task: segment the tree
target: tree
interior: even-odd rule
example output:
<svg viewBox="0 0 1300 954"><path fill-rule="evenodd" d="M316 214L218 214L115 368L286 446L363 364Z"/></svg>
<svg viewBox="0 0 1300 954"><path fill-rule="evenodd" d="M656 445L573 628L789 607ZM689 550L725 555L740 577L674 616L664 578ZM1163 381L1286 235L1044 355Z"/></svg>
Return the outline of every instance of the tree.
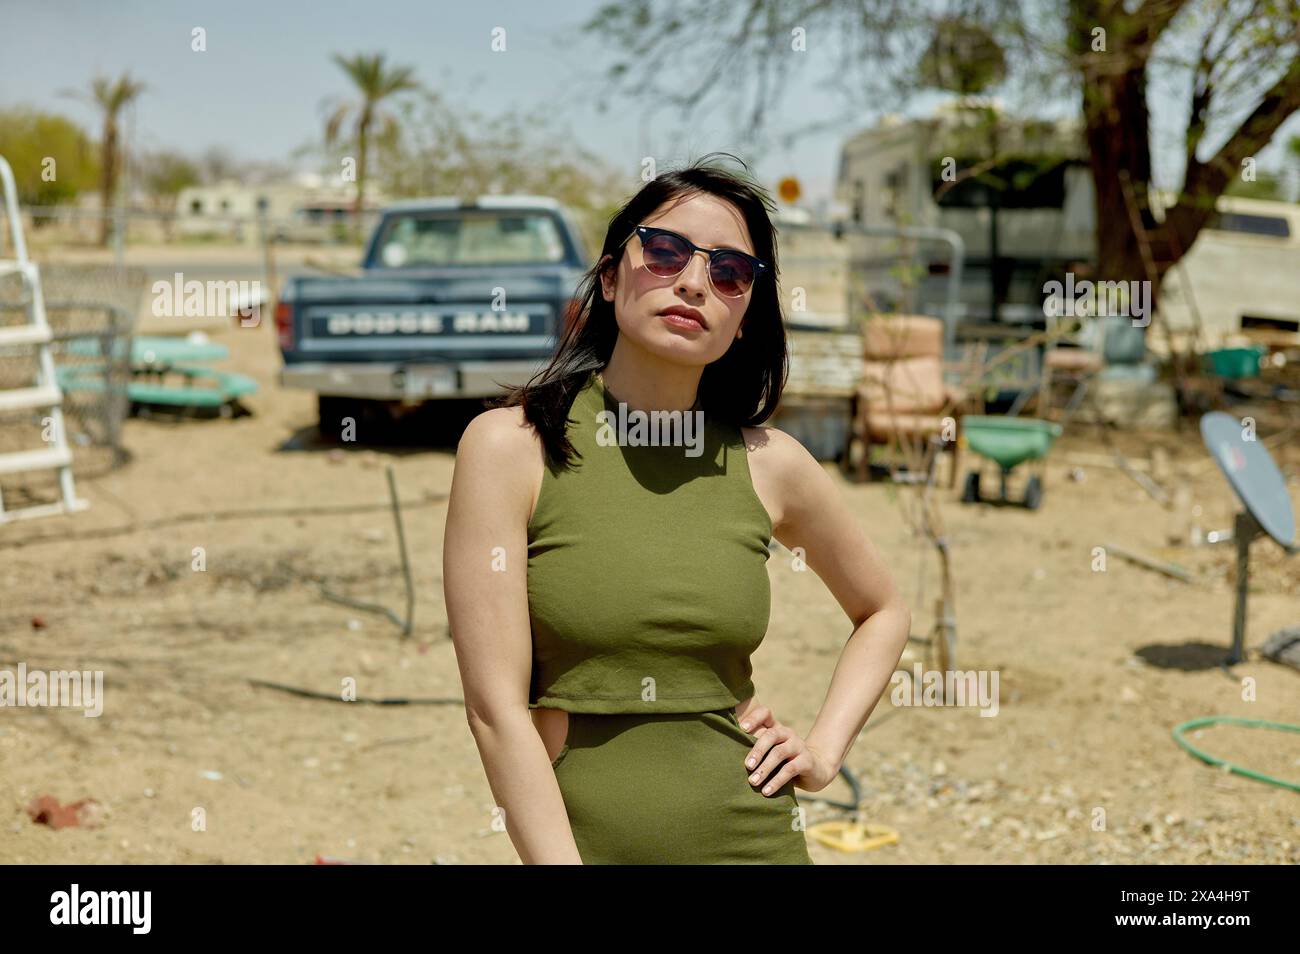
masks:
<svg viewBox="0 0 1300 954"><path fill-rule="evenodd" d="M139 97L146 87L143 83L131 79L128 72L114 80L101 76L93 78L89 95L71 93L90 102L100 111L102 124L100 148L101 192L102 211L100 241L101 246L107 246L110 233L110 214L123 158L119 133L119 121L122 110Z"/></svg>
<svg viewBox="0 0 1300 954"><path fill-rule="evenodd" d="M363 207L368 151L372 130L382 137L394 134L397 121L394 115L381 107L384 102L401 93L419 89L420 85L414 77L414 68L403 66L386 67L384 53L370 55L357 54L348 58L334 53L333 60L347 75L361 96L360 101L336 104L326 123L325 144L332 147L341 140L341 129L350 117L354 117L354 140L357 149L355 210L358 222Z"/></svg>
<svg viewBox="0 0 1300 954"><path fill-rule="evenodd" d="M496 193L532 193L552 196L573 211L589 248L600 246L610 215L625 197L629 184L586 149L570 131L556 128L551 117L534 113L508 112L493 116L451 106L442 96L428 91L398 106L398 120L386 135L375 138L374 173L389 194L396 196L473 195Z"/></svg>
<svg viewBox="0 0 1300 954"><path fill-rule="evenodd" d="M200 179L205 184L218 184L224 181L238 178L243 170L242 164L233 155L228 148L221 146L210 146L198 159L197 167Z"/></svg>
<svg viewBox="0 0 1300 954"><path fill-rule="evenodd" d="M138 162L142 173L141 178L152 207L167 214L163 221L163 229L167 240L171 241L175 222L176 203L180 192L187 187L198 184L201 178L199 168L193 161L178 153L166 151L144 153Z"/></svg>
<svg viewBox="0 0 1300 954"><path fill-rule="evenodd" d="M1254 180L1242 180L1234 178L1225 190L1225 195L1247 198L1281 201L1286 201L1285 189L1282 176L1260 171Z"/></svg>
<svg viewBox="0 0 1300 954"><path fill-rule="evenodd" d="M1300 136L1291 136L1286 145L1286 157L1289 164L1294 167L1291 171L1294 175L1295 180L1300 181ZM1294 197L1293 201L1300 201L1300 188L1296 188L1293 192Z"/></svg>
<svg viewBox="0 0 1300 954"><path fill-rule="evenodd" d="M185 188L200 183L200 174L197 165L181 154L169 151L145 153L141 158L142 178L145 189L155 205L171 208L178 194Z"/></svg>
<svg viewBox="0 0 1300 954"><path fill-rule="evenodd" d="M98 172L93 144L81 128L65 117L20 107L0 111L0 154L6 157L13 168L19 201L25 205L50 206L74 200L81 190L94 186Z"/></svg>
<svg viewBox="0 0 1300 954"><path fill-rule="evenodd" d="M1098 274L1107 280L1153 280L1153 301L1163 275L1186 253L1214 210L1214 202L1300 106L1300 0L1144 0L1138 4L1102 0L851 0L806 2L699 0L685 19L676 3L604 4L583 26L620 54L608 70L609 88L682 112L685 122L705 103L721 97L750 98L747 108L730 111L752 141L758 142L771 106L782 96L787 73L799 63L820 62L847 110L822 126L848 123L884 102L901 105L917 92L917 67L928 51L950 49L954 17L998 41L1007 52L1008 83L1034 99L1073 97L1080 106L1095 193ZM1189 117L1182 131L1184 171L1176 202L1159 225L1147 199L1152 189L1151 119L1147 94L1154 79L1185 86ZM998 73L996 56L969 75L975 79ZM688 73L661 69L665 62L701 65ZM814 126L783 133L787 141Z"/></svg>

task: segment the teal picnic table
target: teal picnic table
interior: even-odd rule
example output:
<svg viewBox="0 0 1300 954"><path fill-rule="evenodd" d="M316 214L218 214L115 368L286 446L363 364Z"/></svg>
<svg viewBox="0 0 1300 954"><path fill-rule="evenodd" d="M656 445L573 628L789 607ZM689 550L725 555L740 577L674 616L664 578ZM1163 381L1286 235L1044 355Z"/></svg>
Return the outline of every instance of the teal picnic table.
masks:
<svg viewBox="0 0 1300 954"><path fill-rule="evenodd" d="M207 362L223 360L229 356L229 349L221 344L209 341L191 341L185 338L169 336L139 336L131 339L131 364L133 368L165 368L188 362ZM74 339L68 342L66 350L70 353L87 357L99 357L103 352L101 341L93 335ZM114 338L114 356L120 357L125 343L122 338Z"/></svg>
<svg viewBox="0 0 1300 954"><path fill-rule="evenodd" d="M223 360L229 356L228 347L208 340L195 341L180 337L156 336L140 336L132 339L130 357L131 380L127 384L128 398L133 404L228 410L230 400L257 392L257 383L245 375L208 368L204 362ZM104 392L106 385L106 366L100 362L60 368L57 373L61 388L66 391ZM70 340L65 346L68 353L85 357L101 357L104 353L103 342L94 335ZM119 337L113 347L115 357L122 356L125 341ZM177 374L183 380L180 385L165 384L164 377Z"/></svg>

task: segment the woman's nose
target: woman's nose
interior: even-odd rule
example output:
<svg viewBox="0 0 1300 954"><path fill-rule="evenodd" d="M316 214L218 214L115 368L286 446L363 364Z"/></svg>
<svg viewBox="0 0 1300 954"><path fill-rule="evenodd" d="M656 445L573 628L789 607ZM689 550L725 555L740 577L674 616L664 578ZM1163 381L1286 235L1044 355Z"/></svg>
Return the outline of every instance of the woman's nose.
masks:
<svg viewBox="0 0 1300 954"><path fill-rule="evenodd" d="M692 256L686 267L679 276L678 284L679 288L702 296L706 291L709 281L708 272L709 260L707 254L702 251L697 251Z"/></svg>

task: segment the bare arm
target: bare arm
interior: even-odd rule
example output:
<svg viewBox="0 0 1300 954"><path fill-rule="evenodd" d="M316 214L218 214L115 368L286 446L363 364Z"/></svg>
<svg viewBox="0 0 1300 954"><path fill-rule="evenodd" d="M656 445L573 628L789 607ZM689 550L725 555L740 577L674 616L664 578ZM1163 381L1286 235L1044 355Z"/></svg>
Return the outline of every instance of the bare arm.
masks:
<svg viewBox="0 0 1300 954"><path fill-rule="evenodd" d="M507 832L523 863L581 863L548 754L527 708L533 651L527 601L527 526L542 468L541 446L517 407L488 410L471 421L459 444L448 508L443 557L444 594L466 705L466 714L495 802L503 811Z"/></svg>
<svg viewBox="0 0 1300 954"><path fill-rule="evenodd" d="M826 698L805 741L838 771L893 675L910 633L911 615L876 548L866 536L835 483L822 465L795 439L772 427L751 430L763 455L762 481L777 513L772 514L775 538L792 551L799 547L808 566L821 578L854 625L836 666Z"/></svg>

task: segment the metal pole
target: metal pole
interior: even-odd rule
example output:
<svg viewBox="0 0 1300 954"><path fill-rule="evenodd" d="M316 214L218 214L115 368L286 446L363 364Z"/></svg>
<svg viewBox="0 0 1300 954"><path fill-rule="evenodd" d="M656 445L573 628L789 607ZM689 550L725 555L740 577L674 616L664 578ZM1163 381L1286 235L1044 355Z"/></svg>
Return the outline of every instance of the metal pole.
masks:
<svg viewBox="0 0 1300 954"><path fill-rule="evenodd" d="M406 614L402 631L402 639L408 637L412 631L414 599L414 588L401 515L400 506L393 468L391 464L387 466L387 477L395 522L405 584L407 593Z"/></svg>
<svg viewBox="0 0 1300 954"><path fill-rule="evenodd" d="M120 203L114 206L113 214L113 237L114 263L116 267L120 269L124 267L124 219Z"/></svg>
<svg viewBox="0 0 1300 954"><path fill-rule="evenodd" d="M258 213L257 218L260 239L263 255L264 287L258 307L258 325L262 324L262 319L273 318L276 305L274 297L276 285L276 280L272 244L274 238L271 233L268 221L267 211L268 203L265 197L259 197L257 204Z"/></svg>
<svg viewBox="0 0 1300 954"><path fill-rule="evenodd" d="M1233 645L1227 660L1227 665L1233 665L1244 660L1244 648L1249 572L1249 550L1252 540L1261 532L1261 528L1249 512L1243 511L1236 514L1234 525L1234 536L1236 544L1236 599L1234 609L1233 632Z"/></svg>
<svg viewBox="0 0 1300 954"><path fill-rule="evenodd" d="M945 354L951 355L955 342L956 328L960 315L960 287L965 255L964 241L956 231L944 228L915 226L884 226L868 225L856 222L840 222L832 230L837 237L848 231L861 235L896 238L914 238L942 242L948 245L951 251L950 266L945 304Z"/></svg>
<svg viewBox="0 0 1300 954"><path fill-rule="evenodd" d="M5 213L9 220L11 239L14 249L14 257L19 263L27 262L27 252L20 219L20 213L17 196L16 186L11 167L4 157L0 155L0 182L3 186Z"/></svg>

